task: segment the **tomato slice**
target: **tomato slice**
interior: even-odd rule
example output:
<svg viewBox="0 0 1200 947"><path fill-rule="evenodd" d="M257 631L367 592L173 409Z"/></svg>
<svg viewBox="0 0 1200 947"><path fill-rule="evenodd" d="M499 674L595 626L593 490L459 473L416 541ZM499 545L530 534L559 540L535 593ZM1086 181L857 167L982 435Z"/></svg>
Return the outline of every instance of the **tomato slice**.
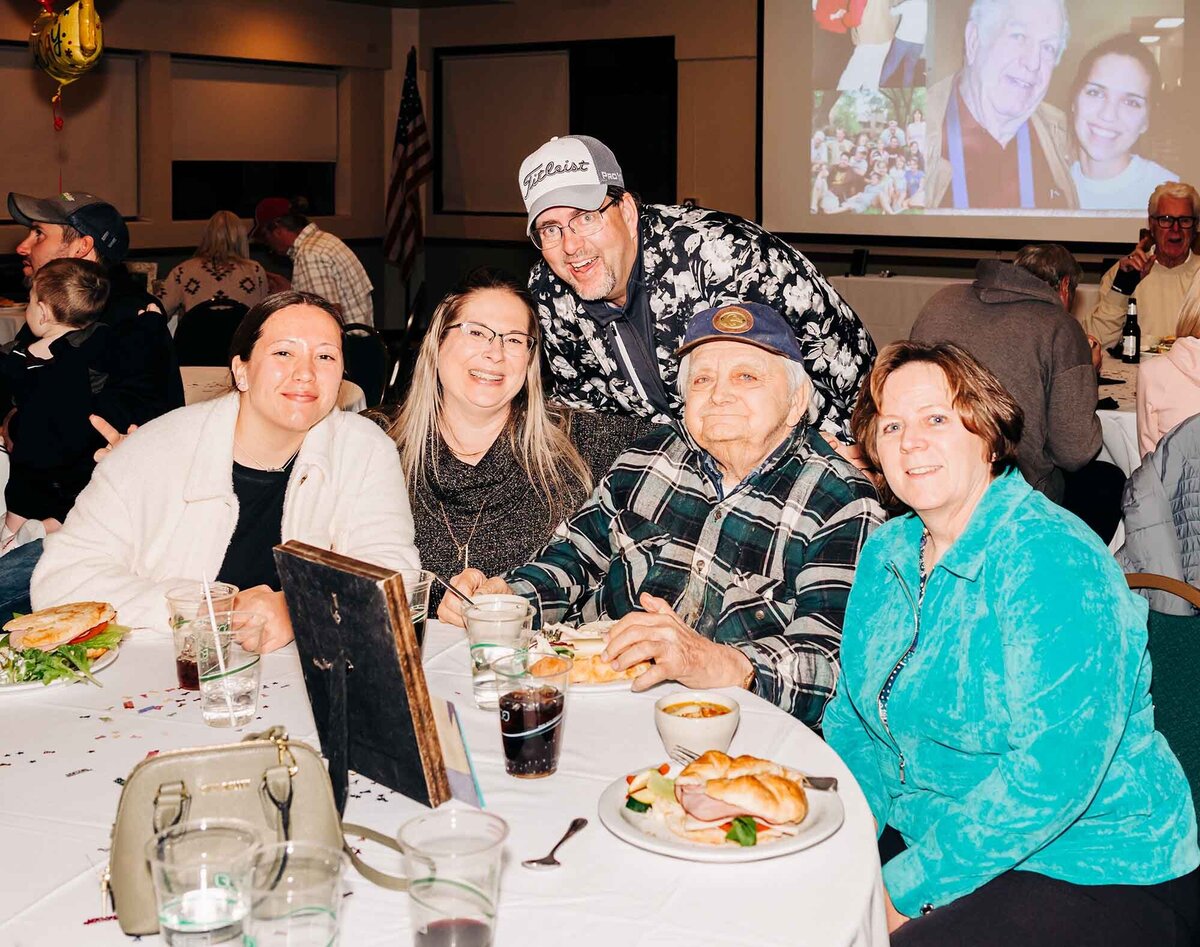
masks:
<svg viewBox="0 0 1200 947"><path fill-rule="evenodd" d="M90 629L68 642L70 644L77 644L85 642L98 635L106 628L109 622L105 621Z"/></svg>

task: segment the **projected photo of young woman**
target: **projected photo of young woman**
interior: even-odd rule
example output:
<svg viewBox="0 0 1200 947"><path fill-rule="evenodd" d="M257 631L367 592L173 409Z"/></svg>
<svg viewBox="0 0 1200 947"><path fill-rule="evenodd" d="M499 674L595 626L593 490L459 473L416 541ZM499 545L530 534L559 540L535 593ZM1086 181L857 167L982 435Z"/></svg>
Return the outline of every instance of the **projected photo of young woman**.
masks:
<svg viewBox="0 0 1200 947"><path fill-rule="evenodd" d="M1161 183L1180 180L1175 173L1133 151L1149 128L1154 104L1162 86L1158 64L1153 53L1134 35L1120 35L1107 40L1092 48L1082 59L1073 84L1070 109L1073 135L1079 154L1070 168L1082 209L1140 209L1145 207L1152 191Z"/></svg>

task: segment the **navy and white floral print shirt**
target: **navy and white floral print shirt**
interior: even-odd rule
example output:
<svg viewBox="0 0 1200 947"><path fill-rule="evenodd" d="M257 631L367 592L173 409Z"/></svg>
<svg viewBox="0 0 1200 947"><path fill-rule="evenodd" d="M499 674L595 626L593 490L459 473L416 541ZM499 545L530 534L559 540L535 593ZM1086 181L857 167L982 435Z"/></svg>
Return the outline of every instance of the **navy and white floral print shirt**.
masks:
<svg viewBox="0 0 1200 947"><path fill-rule="evenodd" d="M682 401L675 388L678 361L673 356L693 315L710 307L742 302L762 303L777 309L794 328L804 356L804 365L813 382L820 429L850 440L849 419L861 382L873 364L877 349L859 318L800 251L753 223L730 213L673 205L644 205L639 208L639 238L644 281L634 292L646 293L654 326L654 351L674 416L682 415ZM589 316L578 296L541 261L531 270L529 288L538 308L554 400L575 408L648 417L666 423L671 417L655 409L622 374L610 329ZM632 297L626 307L638 304Z"/></svg>

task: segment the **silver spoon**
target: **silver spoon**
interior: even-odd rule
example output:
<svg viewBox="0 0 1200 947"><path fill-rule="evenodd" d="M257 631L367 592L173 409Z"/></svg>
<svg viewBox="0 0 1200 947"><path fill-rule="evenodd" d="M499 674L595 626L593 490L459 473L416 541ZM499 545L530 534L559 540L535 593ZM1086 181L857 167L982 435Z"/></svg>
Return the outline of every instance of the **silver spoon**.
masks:
<svg viewBox="0 0 1200 947"><path fill-rule="evenodd" d="M563 836L547 855L542 858L523 860L522 865L527 868L539 870L561 867L561 863L554 857L558 849L571 837L587 826L588 822L586 818L580 817L573 820Z"/></svg>

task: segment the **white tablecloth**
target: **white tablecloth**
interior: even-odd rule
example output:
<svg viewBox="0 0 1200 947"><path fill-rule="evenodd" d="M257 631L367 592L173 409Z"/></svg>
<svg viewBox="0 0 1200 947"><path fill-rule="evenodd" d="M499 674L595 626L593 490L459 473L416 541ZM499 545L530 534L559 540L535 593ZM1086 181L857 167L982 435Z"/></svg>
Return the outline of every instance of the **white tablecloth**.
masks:
<svg viewBox="0 0 1200 947"><path fill-rule="evenodd" d="M186 404L191 404L216 398L232 390L230 370L222 366L185 366L180 369L183 380ZM343 380L339 393L339 405L343 410L357 412L365 410L366 406L365 394L359 385L349 380Z"/></svg>
<svg viewBox="0 0 1200 947"><path fill-rule="evenodd" d="M934 277L900 276L884 277L869 275L861 277L832 277L829 281L838 292L859 315L880 348L894 341L907 339L918 314L933 295L942 289L955 284L969 284L971 280ZM1078 288L1072 313L1078 318L1089 314L1097 303L1099 284L1081 284Z"/></svg>
<svg viewBox="0 0 1200 947"><path fill-rule="evenodd" d="M1116 410L1101 410L1097 412L1102 427L1103 445L1099 458L1115 464L1128 476L1140 465L1141 459L1137 443L1136 422L1136 380L1138 366L1124 363L1105 354L1103 358L1101 373L1102 378L1120 380L1120 384L1102 385L1099 390L1100 398L1111 397L1119 403ZM1154 358L1143 354L1143 358Z"/></svg>
<svg viewBox="0 0 1200 947"><path fill-rule="evenodd" d="M772 860L740 865L709 865L673 860L633 848L609 834L595 812L602 789L617 776L665 758L651 714L654 699L679 685L663 685L646 694L572 694L568 700L564 754L557 775L541 780L517 780L504 774L497 716L474 708L462 633L431 621L424 652L430 691L456 702L487 806L510 823L496 941L497 947L600 947L731 947L743 945L886 947L887 941L879 868L870 813L860 790L836 754L793 718L751 694L737 691L743 717L732 747L840 779L846 822L832 838L809 850ZM151 750L226 742L230 732L204 726L197 697L177 689L169 638L143 630L100 675L104 688L80 685L1 696L5 737L0 759L0 831L5 851L0 863L0 943L7 945L128 945L115 921L84 922L109 912L101 904L98 885L120 789L116 782ZM342 943L353 947L411 944L406 895L374 887L351 871ZM264 658L260 725L285 724L294 738L317 742L295 651L290 647ZM422 807L402 796L357 777L346 818L390 833ZM591 823L558 854L565 867L549 874L523 870L519 860L544 854L578 814ZM364 854L386 870L389 862L367 849Z"/></svg>

